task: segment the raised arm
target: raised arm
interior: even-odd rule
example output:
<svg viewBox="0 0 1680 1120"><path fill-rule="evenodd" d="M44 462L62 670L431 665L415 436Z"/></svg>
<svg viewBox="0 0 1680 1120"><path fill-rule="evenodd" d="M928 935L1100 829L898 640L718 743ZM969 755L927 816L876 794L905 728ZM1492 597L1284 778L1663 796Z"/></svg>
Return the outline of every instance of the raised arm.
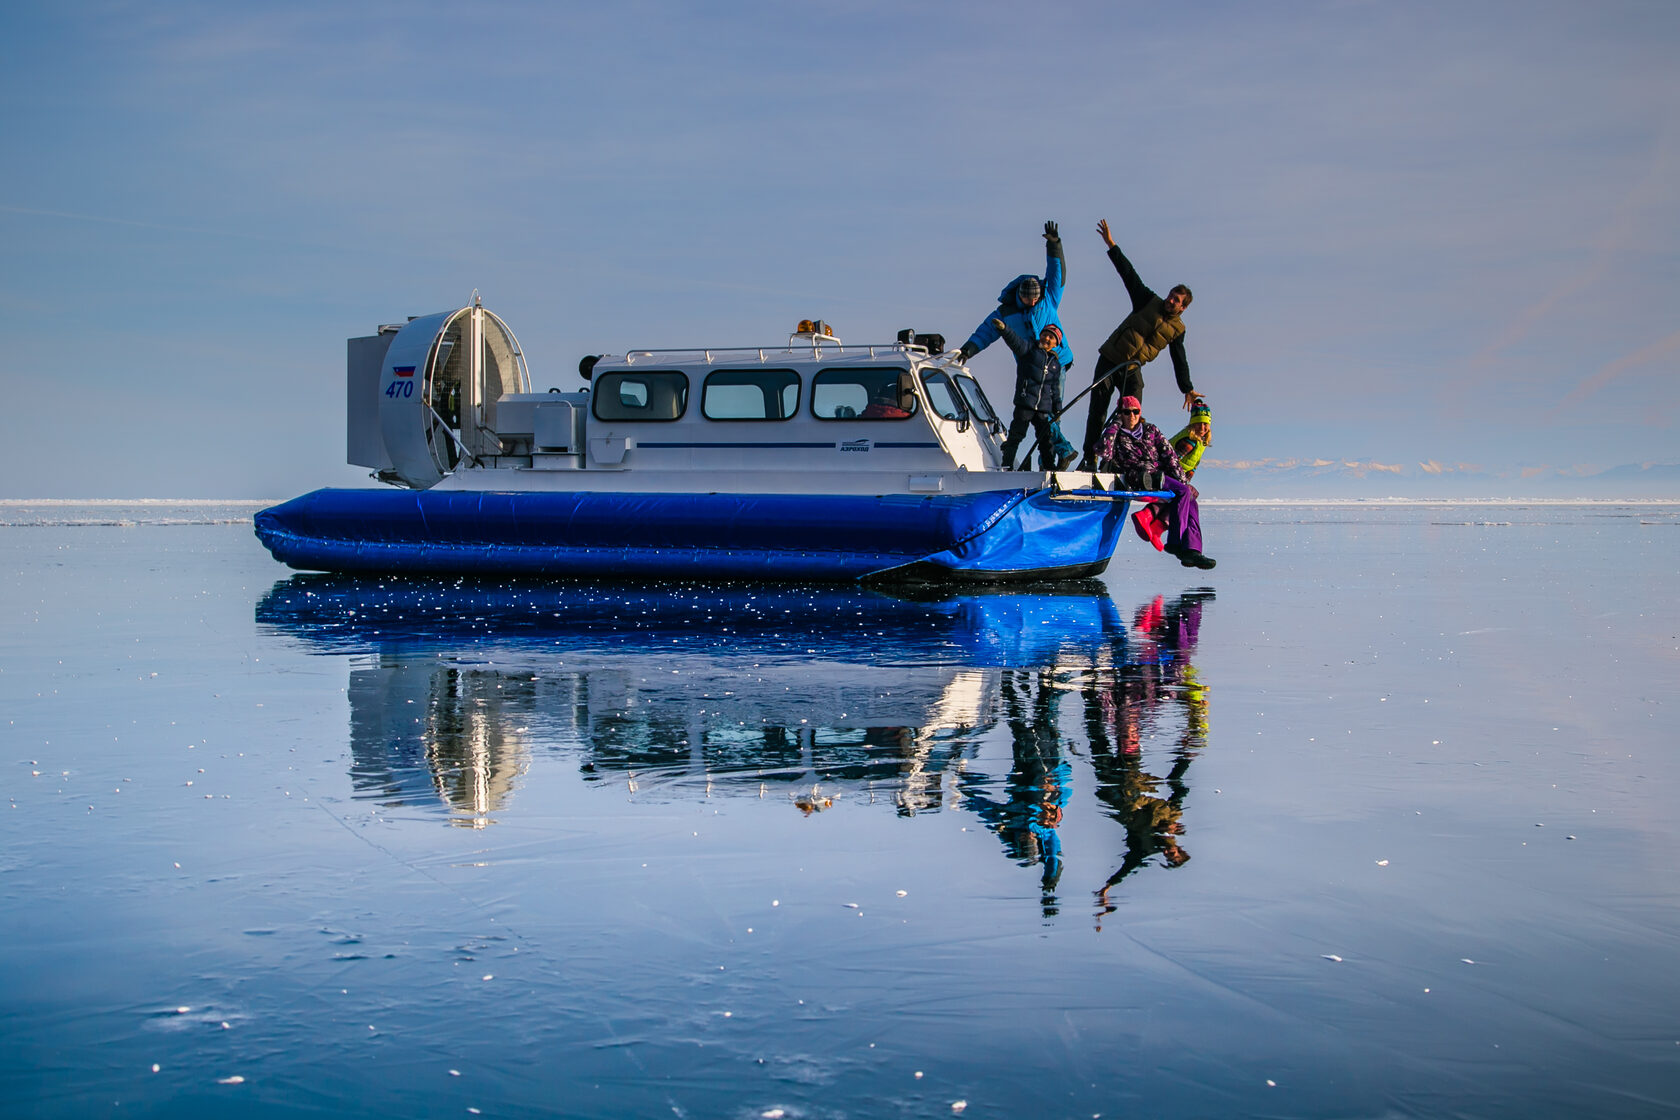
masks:
<svg viewBox="0 0 1680 1120"><path fill-rule="evenodd" d="M1107 248L1109 259L1122 279L1135 310L1156 297L1155 293L1143 284L1135 269L1121 251L1113 239L1109 226L1105 219L1098 222L1098 231Z"/></svg>
<svg viewBox="0 0 1680 1120"><path fill-rule="evenodd" d="M988 321L1017 358L1023 357L1030 352L1031 346L1015 332L1009 328L1003 320L998 318L994 318Z"/></svg>
<svg viewBox="0 0 1680 1120"><path fill-rule="evenodd" d="M1058 307L1065 287L1066 275L1065 255L1057 224L1053 221L1047 221L1044 226L1044 236L1046 243L1046 266L1044 282L1044 299L1053 307Z"/></svg>

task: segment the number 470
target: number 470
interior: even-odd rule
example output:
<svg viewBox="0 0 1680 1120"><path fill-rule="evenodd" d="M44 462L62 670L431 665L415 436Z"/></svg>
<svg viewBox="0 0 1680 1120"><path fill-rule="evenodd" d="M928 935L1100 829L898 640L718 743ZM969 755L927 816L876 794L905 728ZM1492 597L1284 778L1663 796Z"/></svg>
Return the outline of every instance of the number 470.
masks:
<svg viewBox="0 0 1680 1120"><path fill-rule="evenodd" d="M413 396L414 383L410 380L394 380L387 388L384 395L391 398L403 397L407 398Z"/></svg>

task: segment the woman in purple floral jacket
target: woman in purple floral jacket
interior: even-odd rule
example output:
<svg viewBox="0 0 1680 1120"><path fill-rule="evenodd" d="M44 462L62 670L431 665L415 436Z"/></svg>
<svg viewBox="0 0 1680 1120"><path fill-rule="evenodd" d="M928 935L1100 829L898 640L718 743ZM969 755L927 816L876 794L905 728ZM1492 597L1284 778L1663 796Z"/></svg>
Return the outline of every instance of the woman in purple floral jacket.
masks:
<svg viewBox="0 0 1680 1120"><path fill-rule="evenodd" d="M1175 495L1169 506L1169 530L1164 551L1179 558L1183 566L1211 570L1217 562L1201 553L1202 539L1196 490L1182 479L1182 471L1172 447L1157 427L1142 419L1140 402L1136 396L1122 397L1116 416L1103 431L1099 449L1099 470L1118 473L1128 487L1139 488L1154 481L1143 477L1150 472L1160 472L1160 487Z"/></svg>

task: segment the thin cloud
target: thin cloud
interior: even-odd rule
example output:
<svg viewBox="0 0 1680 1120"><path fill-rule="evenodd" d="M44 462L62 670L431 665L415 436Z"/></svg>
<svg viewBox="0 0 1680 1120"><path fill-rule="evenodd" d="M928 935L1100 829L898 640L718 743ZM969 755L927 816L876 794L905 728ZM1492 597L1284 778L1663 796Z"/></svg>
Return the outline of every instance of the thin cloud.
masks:
<svg viewBox="0 0 1680 1120"><path fill-rule="evenodd" d="M159 223L89 214L24 207L0 203L0 212L117 225L134 228L150 229L162 231L221 236L241 237L266 241L289 240L261 234Z"/></svg>
<svg viewBox="0 0 1680 1120"><path fill-rule="evenodd" d="M1551 318L1555 310L1565 301L1605 280L1617 255L1632 246L1649 226L1640 217L1648 207L1667 203L1673 172L1673 151L1672 132L1665 132L1657 141L1645 174L1618 202L1613 219L1599 237L1587 266L1569 276L1540 300L1521 311L1496 337L1473 356L1470 363L1473 369L1488 366L1505 350L1521 341L1540 323Z"/></svg>
<svg viewBox="0 0 1680 1120"><path fill-rule="evenodd" d="M1665 338L1615 360L1605 365L1566 394L1553 410L1554 414L1563 408L1579 404L1606 386L1627 371L1644 366L1680 349L1680 330Z"/></svg>
<svg viewBox="0 0 1680 1120"><path fill-rule="evenodd" d="M1325 473L1351 473L1357 477L1363 477L1370 472L1404 474L1406 467L1402 464L1387 464L1373 461L1292 458L1266 458L1251 460L1203 460L1207 466L1225 470L1279 472L1304 469Z"/></svg>
<svg viewBox="0 0 1680 1120"><path fill-rule="evenodd" d="M200 227L146 221L101 215L33 208L0 203L0 213L11 213L33 217L45 217L73 221L112 225L171 233L181 233L213 238L225 238L246 240L272 244L301 245L317 248L346 249L356 247L295 237L224 228Z"/></svg>

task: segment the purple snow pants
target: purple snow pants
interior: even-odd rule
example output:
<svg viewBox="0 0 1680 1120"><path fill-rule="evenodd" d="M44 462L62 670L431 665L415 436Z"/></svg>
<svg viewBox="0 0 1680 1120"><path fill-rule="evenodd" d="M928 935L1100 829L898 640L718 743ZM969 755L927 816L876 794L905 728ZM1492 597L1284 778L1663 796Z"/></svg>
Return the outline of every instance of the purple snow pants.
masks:
<svg viewBox="0 0 1680 1120"><path fill-rule="evenodd" d="M1169 531L1165 542L1167 551L1173 552L1183 548L1197 552L1202 550L1202 537L1199 519L1199 505L1190 487L1182 481L1169 477L1163 477L1162 487L1176 495L1169 507Z"/></svg>

